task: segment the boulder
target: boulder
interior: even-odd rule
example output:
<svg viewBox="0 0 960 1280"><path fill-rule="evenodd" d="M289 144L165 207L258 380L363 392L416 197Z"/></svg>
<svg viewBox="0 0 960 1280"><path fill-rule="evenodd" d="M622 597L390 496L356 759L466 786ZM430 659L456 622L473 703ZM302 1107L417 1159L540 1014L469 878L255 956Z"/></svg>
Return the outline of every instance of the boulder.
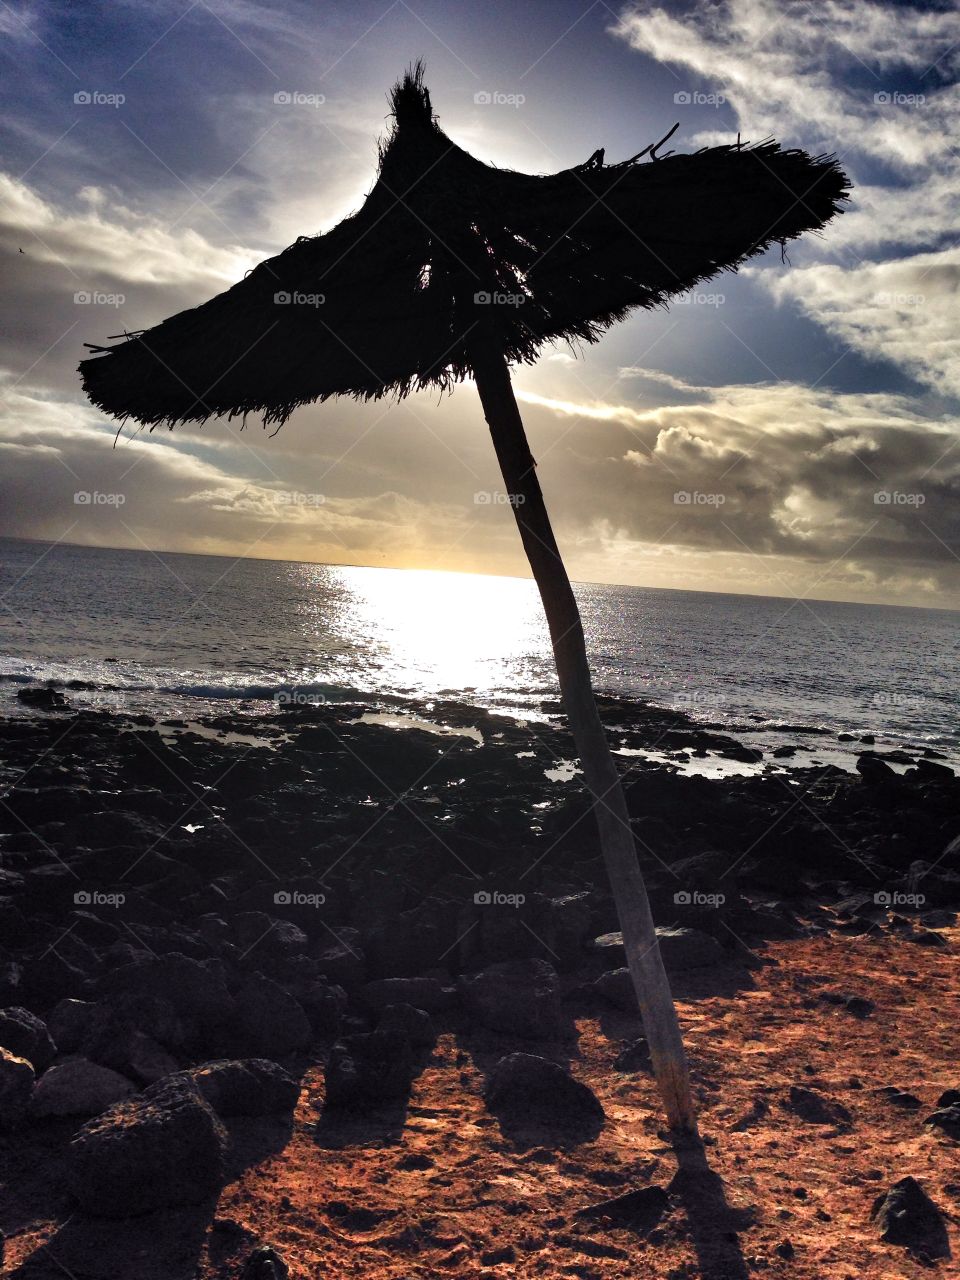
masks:
<svg viewBox="0 0 960 1280"><path fill-rule="evenodd" d="M311 1033L310 1022L297 1000L276 983L256 972L245 976L234 991L235 1009L225 1028L228 1044L234 1044L237 1055L282 1059L309 1043Z"/></svg>
<svg viewBox="0 0 960 1280"><path fill-rule="evenodd" d="M479 973L461 978L459 988L464 1006L476 1021L489 1029L529 1039L559 1039L564 1035L558 975L552 965L538 958L503 962L490 966Z"/></svg>
<svg viewBox="0 0 960 1280"><path fill-rule="evenodd" d="M484 1091L485 1100L490 1110L521 1121L526 1118L573 1126L589 1123L604 1123L605 1115L602 1105L589 1087L571 1076L562 1067L539 1056L523 1053L513 1053L501 1059L491 1074Z"/></svg>
<svg viewBox="0 0 960 1280"><path fill-rule="evenodd" d="M297 1103L300 1091L299 1083L276 1063L267 1059L219 1060L206 1063L181 1074L193 1082L202 1096L220 1117L244 1116L259 1116L292 1111ZM166 1082L162 1081L145 1091L144 1096L149 1097L164 1087Z"/></svg>
<svg viewBox="0 0 960 1280"><path fill-rule="evenodd" d="M326 1104L332 1107L349 1107L359 1105L375 1105L406 1098L416 1073L410 1042L403 1032L378 1030L371 1033L348 1036L334 1044L326 1066Z"/></svg>
<svg viewBox="0 0 960 1280"><path fill-rule="evenodd" d="M437 1034L429 1014L408 1004L388 1005L382 1012L378 1026L378 1030L399 1032L406 1035L412 1047L432 1049L437 1042Z"/></svg>
<svg viewBox="0 0 960 1280"><path fill-rule="evenodd" d="M81 1057L67 1059L50 1067L38 1080L30 1105L30 1113L36 1117L61 1116L78 1116L86 1118L99 1115L115 1104L131 1097L137 1092L137 1086L130 1080L117 1072Z"/></svg>
<svg viewBox="0 0 960 1280"><path fill-rule="evenodd" d="M872 1217L881 1233L881 1239L891 1243L906 1246L910 1251L932 1260L949 1256L949 1244L944 1220L940 1210L914 1178L907 1176L897 1182L874 1202Z"/></svg>
<svg viewBox="0 0 960 1280"><path fill-rule="evenodd" d="M925 1125L938 1130L946 1136L955 1141L960 1141L960 1100L944 1106L940 1105L924 1122Z"/></svg>
<svg viewBox="0 0 960 1280"><path fill-rule="evenodd" d="M32 1065L37 1073L43 1072L56 1055L56 1047L44 1022L28 1010L17 1005L0 1009L0 1045L16 1056L26 1058Z"/></svg>
<svg viewBox="0 0 960 1280"><path fill-rule="evenodd" d="M454 988L433 977L382 978L368 983L362 989L362 1000L367 1007L377 1012L392 1004L408 1004L432 1014L448 1010L456 1004L457 994Z"/></svg>
<svg viewBox="0 0 960 1280"><path fill-rule="evenodd" d="M97 1216L120 1218L168 1207L198 1203L219 1190L222 1178L226 1133L217 1116L193 1083L178 1076L151 1092L151 1096L120 1103L83 1125L69 1146L66 1165L67 1185L84 1210Z"/></svg>
<svg viewBox="0 0 960 1280"><path fill-rule="evenodd" d="M34 1069L29 1061L12 1053L4 1048L0 1048L0 1129L15 1128L20 1122L26 1113L33 1089L35 1077Z"/></svg>
<svg viewBox="0 0 960 1280"><path fill-rule="evenodd" d="M671 928L658 926L656 933L661 954L665 968L670 972L679 972L700 967L713 966L724 961L726 957L721 944L711 935L699 929L683 927ZM599 953L607 967L618 968L626 964L626 953L624 948L622 932L616 931L594 939L593 949Z"/></svg>
<svg viewBox="0 0 960 1280"><path fill-rule="evenodd" d="M53 1009L47 1021L47 1028L59 1054L75 1053L80 1048L90 1016L95 1007L94 1003L76 999L68 998L59 1001Z"/></svg>

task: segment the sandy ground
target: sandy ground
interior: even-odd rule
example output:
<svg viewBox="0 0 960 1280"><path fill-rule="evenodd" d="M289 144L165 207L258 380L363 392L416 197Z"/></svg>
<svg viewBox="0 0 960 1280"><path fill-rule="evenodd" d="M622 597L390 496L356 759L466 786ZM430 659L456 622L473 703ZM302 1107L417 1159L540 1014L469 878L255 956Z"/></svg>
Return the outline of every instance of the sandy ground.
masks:
<svg viewBox="0 0 960 1280"><path fill-rule="evenodd" d="M614 1058L640 1028L629 1015L578 1019L579 1038L557 1059L594 1088L608 1115L602 1131L558 1144L556 1136L525 1129L505 1134L480 1097L486 1070L506 1051L541 1047L487 1034L477 1042L444 1033L405 1109L346 1121L322 1114L323 1067L309 1064L292 1128L277 1121L249 1121L234 1131L236 1163L247 1166L211 1205L116 1223L68 1218L69 1208L56 1190L55 1154L64 1137L50 1130L24 1154L8 1185L22 1210L23 1228L7 1241L7 1268L12 1275L172 1280L238 1276L253 1246L270 1243L285 1256L292 1277L620 1277L725 1279L757 1274L819 1280L960 1275L960 1147L922 1125L941 1091L960 1085L960 981L954 930L947 950L882 937L837 935L770 944L758 969L698 976L676 984L701 1108L706 1157L674 1151L662 1136L651 1076L614 1070ZM870 1216L875 1197L907 1173L916 1177L947 1216L954 1258L932 1268L879 1238ZM665 1206L652 1201L632 1224L576 1216L577 1210L649 1185L669 1192ZM851 1125L808 1124L784 1106L792 1084L819 1090L849 1110ZM830 990L867 996L877 1008L863 1019L821 997ZM903 1110L878 1091L891 1084L917 1095L921 1109Z"/></svg>

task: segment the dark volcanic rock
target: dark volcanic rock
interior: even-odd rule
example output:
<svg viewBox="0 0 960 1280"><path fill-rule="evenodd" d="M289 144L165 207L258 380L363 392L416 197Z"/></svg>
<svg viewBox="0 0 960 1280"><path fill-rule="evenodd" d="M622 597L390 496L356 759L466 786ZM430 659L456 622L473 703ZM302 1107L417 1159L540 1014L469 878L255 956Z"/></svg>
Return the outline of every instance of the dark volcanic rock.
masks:
<svg viewBox="0 0 960 1280"><path fill-rule="evenodd" d="M375 1105L406 1098L416 1073L409 1039L401 1032L379 1030L371 1033L347 1036L333 1046L326 1068L326 1104L332 1107L350 1107L360 1105Z"/></svg>
<svg viewBox="0 0 960 1280"><path fill-rule="evenodd" d="M479 973L460 979L460 991L464 1006L477 1022L490 1029L530 1039L556 1039L564 1036L558 976L552 965L545 961L533 959L504 962L490 966Z"/></svg>
<svg viewBox="0 0 960 1280"><path fill-rule="evenodd" d="M235 1007L225 1027L226 1043L235 1045L238 1055L282 1059L309 1043L311 1032L309 1020L297 1000L276 983L255 972L245 976L234 991Z"/></svg>
<svg viewBox="0 0 960 1280"><path fill-rule="evenodd" d="M956 1141L960 1141L960 1100L944 1106L940 1106L924 1121L925 1125L938 1130L946 1136Z"/></svg>
<svg viewBox="0 0 960 1280"><path fill-rule="evenodd" d="M68 705L66 698L58 690L48 687L26 686L17 691L17 699L25 705L35 709L50 711L67 709Z"/></svg>
<svg viewBox="0 0 960 1280"><path fill-rule="evenodd" d="M16 1056L25 1058L30 1061L37 1073L44 1071L56 1054L56 1048L44 1021L23 1007L13 1006L0 1009L0 1046L7 1049Z"/></svg>
<svg viewBox="0 0 960 1280"><path fill-rule="evenodd" d="M484 1090L484 1096L489 1109L501 1116L520 1121L531 1119L576 1127L591 1123L602 1124L606 1118L602 1105L589 1087L571 1076L561 1067L541 1057L524 1053L514 1053L501 1059L492 1072Z"/></svg>
<svg viewBox="0 0 960 1280"><path fill-rule="evenodd" d="M6 1049L0 1047L0 1129L15 1128L24 1117L33 1091L35 1075L33 1068L29 1061L11 1053Z"/></svg>
<svg viewBox="0 0 960 1280"><path fill-rule="evenodd" d="M846 1127L852 1124L852 1117L848 1109L841 1103L815 1090L800 1086L791 1086L786 1108L807 1123L822 1125L830 1125Z"/></svg>
<svg viewBox="0 0 960 1280"><path fill-rule="evenodd" d="M668 971L679 972L695 968L715 965L727 958L718 940L700 929L681 927L677 928L657 927L656 933L664 965ZM621 931L616 931L594 939L593 947L601 956L606 967L616 968L626 964L626 955Z"/></svg>
<svg viewBox="0 0 960 1280"><path fill-rule="evenodd" d="M30 1113L36 1117L59 1116L77 1116L85 1118L99 1115L112 1106L133 1096L137 1091L137 1086L129 1079L113 1070L81 1057L67 1059L52 1066L39 1078L30 1105Z"/></svg>
<svg viewBox="0 0 960 1280"><path fill-rule="evenodd" d="M241 1280L289 1280L289 1269L281 1254L271 1246L259 1246L253 1250L246 1260L241 1275Z"/></svg>
<svg viewBox="0 0 960 1280"><path fill-rule="evenodd" d="M73 1053L79 1049L95 1005L90 1002L69 998L58 1002L52 1011L47 1021L47 1028L59 1053Z"/></svg>
<svg viewBox="0 0 960 1280"><path fill-rule="evenodd" d="M934 1259L949 1256L950 1252L945 1224L941 1212L915 1179L908 1176L895 1183L886 1194L879 1197L874 1204L872 1216L881 1233L881 1238L891 1243L905 1246L912 1252Z"/></svg>
<svg viewBox="0 0 960 1280"><path fill-rule="evenodd" d="M83 1209L94 1215L114 1218L130 1216L155 1209L197 1203L220 1189L226 1133L216 1115L193 1083L178 1077L145 1097L122 1103L83 1125L69 1146L66 1169L68 1187Z"/></svg>
<svg viewBox="0 0 960 1280"><path fill-rule="evenodd" d="M406 1004L388 1005L382 1012L377 1030L396 1032L406 1035L413 1048L432 1048L436 1044L437 1034L429 1014L425 1011Z"/></svg>
<svg viewBox="0 0 960 1280"><path fill-rule="evenodd" d="M433 977L377 979L365 985L361 994L364 1004L375 1011L379 1011L391 1004L410 1004L431 1014L443 1012L453 1007L457 1001L457 992L454 988Z"/></svg>
<svg viewBox="0 0 960 1280"><path fill-rule="evenodd" d="M214 1060L170 1078L186 1078L194 1083L203 1097L217 1114L224 1117L239 1116L261 1116L294 1110L299 1097L300 1087L295 1079L274 1062L267 1059ZM168 1082L164 1080L146 1090L143 1096L148 1098L162 1092Z"/></svg>

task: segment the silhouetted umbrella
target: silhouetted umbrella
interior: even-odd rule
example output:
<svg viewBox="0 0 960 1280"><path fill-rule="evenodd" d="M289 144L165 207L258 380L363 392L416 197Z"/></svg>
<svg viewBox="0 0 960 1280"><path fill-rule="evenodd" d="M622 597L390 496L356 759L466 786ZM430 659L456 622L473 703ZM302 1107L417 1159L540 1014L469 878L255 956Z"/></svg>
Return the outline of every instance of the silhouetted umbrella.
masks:
<svg viewBox="0 0 960 1280"><path fill-rule="evenodd" d="M419 63L392 91L394 128L381 152L378 178L360 211L324 235L302 238L214 299L105 348L80 365L87 394L102 410L152 426L254 412L280 425L298 405L340 394L368 398L436 386L445 389L473 375L549 624L563 700L594 807L656 1076L671 1127L693 1133L696 1126L682 1041L659 949L618 773L594 701L580 617L549 521L512 388L508 363L532 362L544 341L596 338L633 308L655 306L771 246L824 226L838 211L849 185L833 158L782 149L774 142L713 147L688 155L658 156L665 139L622 163L606 165L598 151L585 164L545 177L488 167L454 144L437 126Z"/></svg>

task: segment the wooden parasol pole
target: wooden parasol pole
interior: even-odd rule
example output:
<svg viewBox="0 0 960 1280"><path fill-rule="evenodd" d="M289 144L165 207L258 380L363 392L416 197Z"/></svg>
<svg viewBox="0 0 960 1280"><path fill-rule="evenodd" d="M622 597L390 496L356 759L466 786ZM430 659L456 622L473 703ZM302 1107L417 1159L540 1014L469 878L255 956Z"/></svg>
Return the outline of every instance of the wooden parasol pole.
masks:
<svg viewBox="0 0 960 1280"><path fill-rule="evenodd" d="M697 1127L684 1048L667 976L663 965L620 778L595 703L579 610L553 533L512 386L507 361L490 328L478 324L468 339L476 384L525 551L539 590L549 627L563 701L598 822L600 842L623 935L626 954L650 1050L653 1069L671 1130L696 1137Z"/></svg>

